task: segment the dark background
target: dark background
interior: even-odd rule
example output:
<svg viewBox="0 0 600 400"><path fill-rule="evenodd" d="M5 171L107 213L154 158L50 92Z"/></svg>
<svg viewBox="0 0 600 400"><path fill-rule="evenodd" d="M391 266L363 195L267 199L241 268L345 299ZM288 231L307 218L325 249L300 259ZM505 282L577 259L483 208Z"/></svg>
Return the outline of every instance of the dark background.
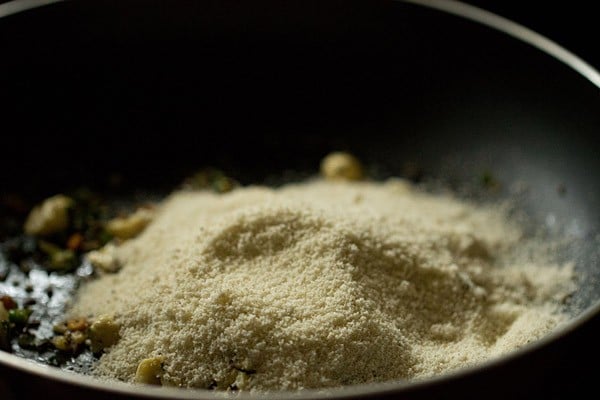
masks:
<svg viewBox="0 0 600 400"><path fill-rule="evenodd" d="M595 67L600 69L600 51L596 40L600 37L600 26L597 22L597 14L594 10L594 2L582 0L577 0L566 2L546 2L527 0L466 0L463 2L488 10L519 23L540 33L555 41L576 54ZM0 0L0 4L8 1Z"/></svg>
<svg viewBox="0 0 600 400"><path fill-rule="evenodd" d="M593 10L595 2L579 0L566 2L546 2L527 0L523 1L507 0L467 0L466 3L488 10L519 23L551 39L582 58L596 68L600 68L600 49L598 45L598 38L600 38L600 25L597 20L597 13Z"/></svg>

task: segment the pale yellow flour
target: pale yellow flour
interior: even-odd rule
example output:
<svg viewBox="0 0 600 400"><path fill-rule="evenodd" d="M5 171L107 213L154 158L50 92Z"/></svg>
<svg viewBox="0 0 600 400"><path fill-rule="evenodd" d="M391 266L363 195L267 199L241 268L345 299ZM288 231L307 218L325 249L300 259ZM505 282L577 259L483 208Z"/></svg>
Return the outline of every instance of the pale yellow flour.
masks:
<svg viewBox="0 0 600 400"><path fill-rule="evenodd" d="M523 240L519 228L508 222L502 209L477 207L446 196L425 194L400 179L385 182L333 183L318 180L279 188L247 187L222 195L205 192L176 192L159 205L156 218L142 234L117 248L117 259L123 268L117 273L104 275L82 288L70 314L93 316L112 313L121 325L121 340L103 355L94 373L102 377L132 382L140 360L154 356L163 356L162 384L187 387L253 390L292 390L426 377L479 362L515 349L549 332L567 318L560 311L560 302L573 290L573 268L531 260L506 265L505 258Z"/></svg>

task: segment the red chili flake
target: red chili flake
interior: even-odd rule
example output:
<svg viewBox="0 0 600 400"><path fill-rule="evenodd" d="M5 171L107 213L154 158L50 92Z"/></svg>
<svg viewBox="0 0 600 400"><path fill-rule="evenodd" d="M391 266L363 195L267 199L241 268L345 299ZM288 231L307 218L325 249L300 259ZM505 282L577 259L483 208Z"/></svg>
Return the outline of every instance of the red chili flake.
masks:
<svg viewBox="0 0 600 400"><path fill-rule="evenodd" d="M4 295L0 297L0 301L2 302L5 309L8 310L15 309L17 308L17 304L11 297L7 295Z"/></svg>
<svg viewBox="0 0 600 400"><path fill-rule="evenodd" d="M80 233L74 233L68 238L67 243L66 245L68 249L75 251L79 249L82 246L84 238Z"/></svg>

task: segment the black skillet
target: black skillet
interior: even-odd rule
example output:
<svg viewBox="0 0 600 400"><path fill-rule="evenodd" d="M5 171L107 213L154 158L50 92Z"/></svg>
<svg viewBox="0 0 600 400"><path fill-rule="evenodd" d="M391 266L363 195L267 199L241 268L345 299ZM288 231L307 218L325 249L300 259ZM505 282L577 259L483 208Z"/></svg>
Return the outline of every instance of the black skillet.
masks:
<svg viewBox="0 0 600 400"><path fill-rule="evenodd" d="M459 193L490 197L477 188L483 174L492 174L502 188L491 197L517 197L530 218L550 231L576 239L558 258L575 259L582 284L572 301L575 318L565 329L512 355L473 369L422 382L352 387L330 393L333 397L398 396L410 397L525 398L579 394L594 385L595 374L584 367L584 359L600 355L594 340L599 326L600 272L598 237L600 218L599 147L595 138L600 127L599 73L569 52L513 23L450 1L422 0L408 3L388 1L221 1L92 0L63 2L18 13L16 8L29 8L45 1L15 1L0 6L0 179L2 193L19 193L35 200L82 184L109 193L111 176L122 176L121 194L142 190L164 194L187 174L204 165L218 166L245 183L265 182L293 171L295 177L314 173L321 157L333 149L351 150L375 170L377 176L400 175L418 181L439 180ZM108 384L30 363L0 352L0 390L4 399L54 394L92 398L129 396L214 397L210 392L175 392ZM319 397L309 391L301 396Z"/></svg>

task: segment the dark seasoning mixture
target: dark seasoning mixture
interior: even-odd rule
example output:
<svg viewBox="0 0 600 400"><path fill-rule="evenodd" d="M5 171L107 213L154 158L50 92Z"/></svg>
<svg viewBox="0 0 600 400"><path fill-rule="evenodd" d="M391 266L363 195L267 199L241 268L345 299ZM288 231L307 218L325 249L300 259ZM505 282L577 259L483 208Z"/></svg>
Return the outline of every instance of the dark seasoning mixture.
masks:
<svg viewBox="0 0 600 400"><path fill-rule="evenodd" d="M111 241L125 240L146 227L144 221L128 226L127 213L134 209L151 210L153 205L129 199L107 199L85 188L81 188L65 195L57 195L44 200L38 205L54 214L50 223L43 226L31 222L32 206L16 194L3 195L1 199L0 219L0 350L45 364L76 372L87 373L102 353L102 337L95 337L91 322L81 318L65 320L64 314L80 284L98 274L95 268L84 255L89 252L100 248ZM218 170L205 169L187 179L183 184L184 188L209 190L224 192L232 189L237 183Z"/></svg>

